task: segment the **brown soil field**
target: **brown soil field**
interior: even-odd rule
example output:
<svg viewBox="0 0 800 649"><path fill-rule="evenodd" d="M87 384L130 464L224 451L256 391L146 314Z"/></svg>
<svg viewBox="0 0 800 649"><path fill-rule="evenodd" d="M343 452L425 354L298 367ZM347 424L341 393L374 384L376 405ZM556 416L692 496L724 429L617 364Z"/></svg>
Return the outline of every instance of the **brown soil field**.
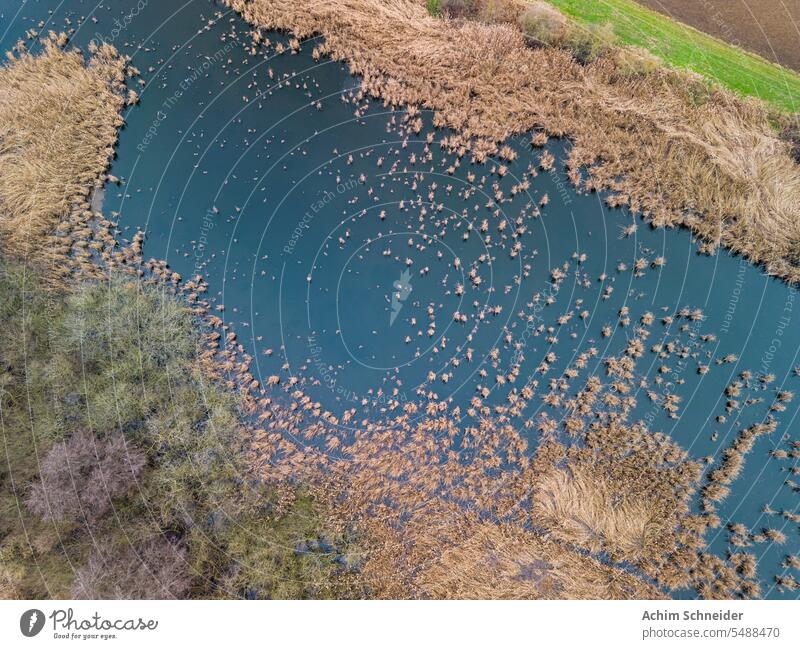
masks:
<svg viewBox="0 0 800 649"><path fill-rule="evenodd" d="M641 4L739 47L756 53L769 60L800 71L800 2L796 0L637 0Z"/></svg>

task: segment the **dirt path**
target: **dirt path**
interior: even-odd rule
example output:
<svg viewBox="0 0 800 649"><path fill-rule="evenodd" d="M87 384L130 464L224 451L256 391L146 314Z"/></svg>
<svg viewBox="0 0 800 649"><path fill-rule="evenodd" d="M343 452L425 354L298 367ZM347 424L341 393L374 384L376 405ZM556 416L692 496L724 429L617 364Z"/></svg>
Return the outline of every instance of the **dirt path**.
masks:
<svg viewBox="0 0 800 649"><path fill-rule="evenodd" d="M800 71L800 0L637 0L642 4L730 43L759 54L769 60Z"/></svg>

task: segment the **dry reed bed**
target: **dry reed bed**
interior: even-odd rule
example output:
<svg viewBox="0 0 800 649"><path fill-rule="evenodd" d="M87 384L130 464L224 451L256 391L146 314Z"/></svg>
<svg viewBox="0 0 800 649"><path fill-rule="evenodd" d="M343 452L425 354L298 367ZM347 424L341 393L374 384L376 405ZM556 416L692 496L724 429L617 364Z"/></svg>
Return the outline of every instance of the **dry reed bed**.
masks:
<svg viewBox="0 0 800 649"><path fill-rule="evenodd" d="M53 265L80 268L99 276L118 269L183 294L205 331L199 364L205 377L215 377L240 393L244 411L262 421L248 440L254 476L283 484L311 483L317 496L327 500L335 512L334 525L358 527L365 554L362 578L374 595L384 597L479 597L650 598L691 583L712 597L758 592L732 565L702 553L704 531L709 524L720 524L709 515L690 515L688 503L699 481L699 466L668 438L625 423L635 402L627 396L635 382L635 348L619 359L607 359L609 385L593 380L575 396L571 407L577 412L599 415L591 425L576 415L573 433L584 445L570 449L557 442L543 443L532 459L524 437L513 426L486 419L465 428L458 413L449 411L446 403L427 405L427 416L415 420L416 405L408 403L403 414L388 422L364 422L353 438L342 437L336 418L305 396L298 386L285 385L285 394L275 397L250 374L251 359L237 341L235 333L209 309L206 284L198 276L185 281L161 261L141 259L143 235L137 234L129 246L115 247L112 224L86 208L83 191L101 174L107 159L96 155L92 169L75 164L62 182L81 196L76 210L64 190L50 192L65 202L40 205L36 221L42 241L49 237L46 225L62 218L60 242L51 248ZM103 233L94 254L80 245L98 230L87 226L87 219L95 219ZM10 232L29 242L23 211ZM118 62L110 54L109 78L120 81ZM73 56L50 48L42 55L57 60ZM78 57L69 68L75 72L84 69ZM9 69L34 62L25 57ZM464 460L463 452L475 452L471 461ZM119 123L116 112L103 114Z"/></svg>
<svg viewBox="0 0 800 649"><path fill-rule="evenodd" d="M101 185L117 139L117 130L123 123L120 111L124 103L126 64L111 45L104 45L94 50L88 63L80 52L63 50L67 37L52 34L44 39L44 48L40 55L32 56L20 45L16 57L9 53L9 61L0 71L0 239L3 250L14 257L47 266L58 276L69 272L68 266L82 266L91 273L88 256L110 243L111 223L102 224L99 232L88 224L96 216L91 212L88 197L94 187Z"/></svg>
<svg viewBox="0 0 800 649"><path fill-rule="evenodd" d="M568 598L652 597L690 586L708 597L758 596L758 582L736 564L705 553L705 531L722 523L713 512L692 513L690 505L700 485L701 466L667 436L627 422L637 402L632 396L638 383L635 346L620 357L607 359L608 383L594 376L562 408L577 422L570 434L580 443L571 445L556 441L543 421L541 441L532 457L525 438L516 427L487 415L469 426L446 402L429 402L421 419L417 404L405 404L404 413L384 422L362 421L356 433L343 435L336 418L303 393L300 385L285 384L282 397L253 384L246 365L235 361L242 353L230 331L214 348L255 414L264 410L250 445L253 474L276 483L302 481L314 485L315 495L329 504L337 526L356 526L365 556L361 576L370 591L378 597L485 597ZM636 331L646 339L646 326ZM226 328L218 318L214 326Z"/></svg>
<svg viewBox="0 0 800 649"><path fill-rule="evenodd" d="M562 50L528 48L517 28L507 24L490 25L446 21L429 16L422 4L411 0L336 0L324 3L265 0L226 0L227 4L258 27L288 30L300 38L320 33L326 38L322 51L349 64L353 72L364 76L364 90L390 104L418 105L436 111L438 122L467 136L499 141L511 134L539 128L554 136L567 136L575 143L568 160L574 181L586 189L610 189L612 204L627 204L659 226L686 225L700 235L711 248L721 244L764 266L769 273L794 281L800 280L800 174L787 145L773 132L766 109L754 101L743 101L722 90L710 91L700 79L664 69L639 77L623 77L608 57L583 67ZM581 167L589 170L588 176L577 173Z"/></svg>

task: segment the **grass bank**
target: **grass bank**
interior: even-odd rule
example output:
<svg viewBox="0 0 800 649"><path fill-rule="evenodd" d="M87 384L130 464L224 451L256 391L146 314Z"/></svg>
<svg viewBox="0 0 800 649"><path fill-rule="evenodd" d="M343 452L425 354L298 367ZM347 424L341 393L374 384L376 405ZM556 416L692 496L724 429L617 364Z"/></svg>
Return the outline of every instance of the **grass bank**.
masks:
<svg viewBox="0 0 800 649"><path fill-rule="evenodd" d="M763 58L733 46L684 24L671 19L630 0L546 0L567 15L584 25L611 23L620 42L645 48L671 65L692 70L743 95L756 97L784 111L793 112L800 110L800 75L789 69L770 62Z"/></svg>

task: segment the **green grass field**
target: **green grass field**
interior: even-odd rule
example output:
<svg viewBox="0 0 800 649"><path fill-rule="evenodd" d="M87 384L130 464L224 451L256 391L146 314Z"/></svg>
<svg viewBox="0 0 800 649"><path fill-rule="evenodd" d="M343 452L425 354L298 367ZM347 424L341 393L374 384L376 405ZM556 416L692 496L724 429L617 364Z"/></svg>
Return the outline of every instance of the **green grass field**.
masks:
<svg viewBox="0 0 800 649"><path fill-rule="evenodd" d="M688 68L742 94L757 97L785 111L794 112L800 111L800 75L788 69L769 62L761 57L744 51L688 26L670 19L629 0L546 0L579 23L590 24L610 22L621 43L640 46L659 56L665 62L677 67Z"/></svg>

